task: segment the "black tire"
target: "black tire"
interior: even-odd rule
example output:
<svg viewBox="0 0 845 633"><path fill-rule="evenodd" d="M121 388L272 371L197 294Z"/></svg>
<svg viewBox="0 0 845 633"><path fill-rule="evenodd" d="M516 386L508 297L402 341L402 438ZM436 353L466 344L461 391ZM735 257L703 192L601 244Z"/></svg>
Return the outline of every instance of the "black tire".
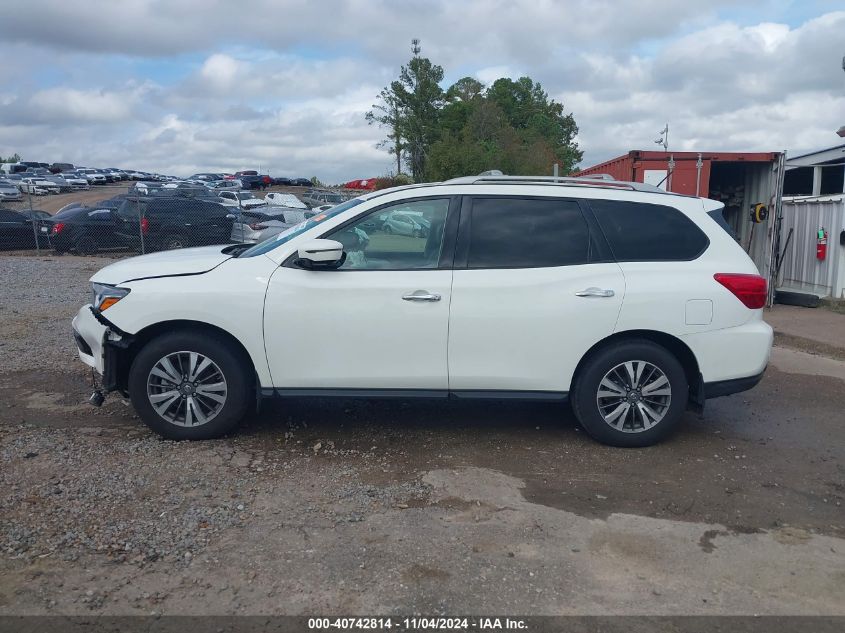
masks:
<svg viewBox="0 0 845 633"><path fill-rule="evenodd" d="M643 447L655 444L667 437L677 426L687 405L689 390L687 378L683 367L676 357L664 347L646 339L630 339L610 345L591 354L576 376L570 396L573 412L588 434L601 443L619 447ZM671 397L662 419L649 428L635 432L628 432L615 428L606 422L597 402L599 386L606 374L619 365L629 361L645 361L663 372L671 388Z"/></svg>
<svg viewBox="0 0 845 633"><path fill-rule="evenodd" d="M244 417L254 399L253 390L252 368L244 353L225 338L211 333L199 333L184 331L173 331L161 335L147 343L136 356L130 369L128 380L128 389L132 403L142 420L152 429L165 438L176 440L198 440L216 438L232 432ZM152 370L159 361L170 354L183 351L199 353L215 363L223 375L227 386L226 400L219 412L206 423L193 426L180 426L159 415L150 401L148 395L148 379Z"/></svg>

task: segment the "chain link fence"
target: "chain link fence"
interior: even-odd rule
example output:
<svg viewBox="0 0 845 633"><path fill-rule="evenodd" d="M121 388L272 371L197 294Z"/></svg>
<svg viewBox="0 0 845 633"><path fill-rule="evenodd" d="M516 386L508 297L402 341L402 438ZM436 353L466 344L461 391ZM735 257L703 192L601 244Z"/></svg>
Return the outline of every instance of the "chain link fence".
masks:
<svg viewBox="0 0 845 633"><path fill-rule="evenodd" d="M270 238L319 212L320 205L313 210L298 197L288 193L269 193L265 199L249 191L227 190L221 191L187 183L132 182L112 185L99 185L68 195L58 195L34 188L0 199L0 247L82 255L110 254L141 254L172 249L232 243L256 243Z"/></svg>

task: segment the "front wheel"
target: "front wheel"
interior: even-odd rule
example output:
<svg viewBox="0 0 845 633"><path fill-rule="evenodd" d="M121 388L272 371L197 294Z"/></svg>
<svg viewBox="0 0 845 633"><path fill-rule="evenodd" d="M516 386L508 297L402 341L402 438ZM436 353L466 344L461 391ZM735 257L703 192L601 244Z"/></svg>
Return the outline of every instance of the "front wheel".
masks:
<svg viewBox="0 0 845 633"><path fill-rule="evenodd" d="M587 432L595 439L606 444L622 447L642 447L654 444L665 438L678 424L688 401L688 384L683 367L674 355L662 346L647 340L638 339L621 342L598 351L588 359L576 378L570 397L574 413Z"/></svg>
<svg viewBox="0 0 845 633"><path fill-rule="evenodd" d="M141 419L155 431L168 439L183 440L194 440L215 438L233 431L244 416L250 403L252 370L241 352L225 338L213 335L184 332L170 332L152 340L143 347L134 359L130 370L128 383L130 398Z"/></svg>

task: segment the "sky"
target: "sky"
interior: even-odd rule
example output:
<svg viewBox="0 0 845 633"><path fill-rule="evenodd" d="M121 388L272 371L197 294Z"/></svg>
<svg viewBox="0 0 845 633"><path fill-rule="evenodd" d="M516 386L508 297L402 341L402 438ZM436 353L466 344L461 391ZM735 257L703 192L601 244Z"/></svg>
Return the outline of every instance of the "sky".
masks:
<svg viewBox="0 0 845 633"><path fill-rule="evenodd" d="M845 121L845 7L840 0L711 0L702 3L671 0L309 0L82 0L28 0L3 8L0 23L0 155L20 154L24 160L137 169L184 176L200 171L258 169L276 176L316 176L328 184L387 174L393 165L390 155L376 146L385 131L367 124L363 115L411 56L411 38L421 39L422 54L445 69L444 89L459 78L470 75L488 84L500 77L530 76L576 117L583 168L634 149L657 149L658 132L668 121L670 151L805 151L841 143L835 132Z"/></svg>

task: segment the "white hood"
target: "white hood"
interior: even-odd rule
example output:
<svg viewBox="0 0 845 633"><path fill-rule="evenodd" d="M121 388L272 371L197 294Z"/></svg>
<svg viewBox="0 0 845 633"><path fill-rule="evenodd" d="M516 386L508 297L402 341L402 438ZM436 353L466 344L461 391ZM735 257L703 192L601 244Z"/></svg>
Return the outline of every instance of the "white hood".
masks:
<svg viewBox="0 0 845 633"><path fill-rule="evenodd" d="M200 274L211 270L233 256L222 252L229 244L206 247L172 250L135 257L119 261L100 270L92 277L90 281L113 285L140 279L181 275Z"/></svg>

